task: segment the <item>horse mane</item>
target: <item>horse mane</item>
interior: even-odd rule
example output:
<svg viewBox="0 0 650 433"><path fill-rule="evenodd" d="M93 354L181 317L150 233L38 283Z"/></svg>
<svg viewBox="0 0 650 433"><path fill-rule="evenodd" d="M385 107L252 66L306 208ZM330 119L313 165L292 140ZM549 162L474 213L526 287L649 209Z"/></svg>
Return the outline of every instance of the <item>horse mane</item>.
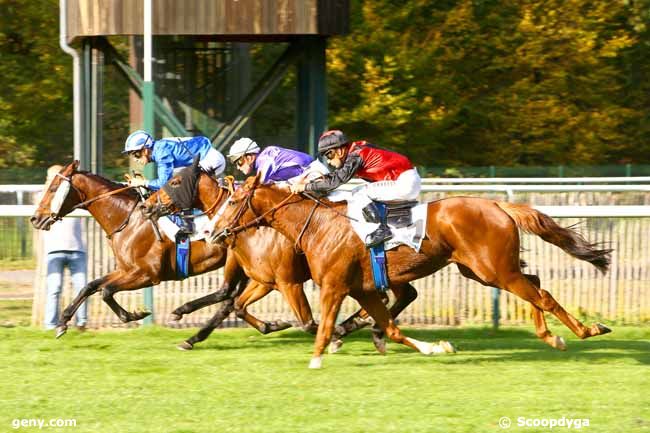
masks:
<svg viewBox="0 0 650 433"><path fill-rule="evenodd" d="M333 208L347 207L347 201L344 200L335 202L328 199L327 196L320 196L313 194L310 195L317 197L319 201ZM281 192L286 194L287 193L285 189L276 184L268 184L264 185L258 185L260 186L267 186L276 191ZM302 200L312 201L306 197L301 195Z"/></svg>
<svg viewBox="0 0 650 433"><path fill-rule="evenodd" d="M98 174L93 173L89 171L76 171L77 174L82 174L85 176L93 179L109 189L114 190L125 187L126 186L122 183L117 182L104 177ZM133 198L138 198L137 193L133 190L127 190L118 194L125 194L130 196Z"/></svg>

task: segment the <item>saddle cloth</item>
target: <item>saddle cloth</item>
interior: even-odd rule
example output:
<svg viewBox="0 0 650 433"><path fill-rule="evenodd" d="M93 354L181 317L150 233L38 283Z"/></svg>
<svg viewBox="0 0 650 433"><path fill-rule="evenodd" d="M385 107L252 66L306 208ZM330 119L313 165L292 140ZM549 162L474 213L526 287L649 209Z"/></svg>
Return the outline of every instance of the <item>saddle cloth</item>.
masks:
<svg viewBox="0 0 650 433"><path fill-rule="evenodd" d="M411 213L411 224L404 226L397 227L391 223L391 218L388 218L388 224L393 234L393 238L385 242L384 249L387 251L401 245L405 245L410 247L419 252L422 241L425 235L427 212L428 204L420 204L410 209ZM326 197L331 201L337 202L344 200L348 202L347 216L351 218L350 222L355 232L363 242L368 235L378 228L378 224L367 222L363 215L362 210L368 203L368 198L363 194L355 194L356 188L351 191L335 190Z"/></svg>
<svg viewBox="0 0 650 433"><path fill-rule="evenodd" d="M213 224L211 224L210 218L206 215L202 215L194 218L194 231L190 236L190 241L196 241L205 239L211 232ZM175 242L177 232L179 231L179 227L169 216L165 216L158 219L158 224L162 232L171 240Z"/></svg>

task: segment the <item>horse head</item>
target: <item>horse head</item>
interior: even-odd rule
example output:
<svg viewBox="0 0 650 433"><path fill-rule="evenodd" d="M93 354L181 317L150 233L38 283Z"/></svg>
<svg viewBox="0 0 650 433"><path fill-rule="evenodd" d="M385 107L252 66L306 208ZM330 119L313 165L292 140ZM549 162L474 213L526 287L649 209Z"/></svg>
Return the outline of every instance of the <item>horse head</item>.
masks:
<svg viewBox="0 0 650 433"><path fill-rule="evenodd" d="M192 206L203 211L207 214L223 203L228 196L228 192L232 190L232 176L227 176L223 181L229 186L221 186L215 179L202 172L199 176L193 201ZM156 219L166 215L174 214L181 211L182 207L173 198L170 193L173 189L182 187L184 182L188 181L186 176L179 174L171 178L165 186L151 195L143 204L142 210L144 217Z"/></svg>
<svg viewBox="0 0 650 433"><path fill-rule="evenodd" d="M287 189L272 185L265 185L260 182L260 172L256 176L252 176L246 179L245 183L232 193L230 197L219 211L219 217L216 222L210 238L213 243L223 243L228 237L248 228L260 225L270 225L276 211L288 204L292 197L298 199L295 201L303 201L302 197L290 193Z"/></svg>
<svg viewBox="0 0 650 433"><path fill-rule="evenodd" d="M29 220L36 229L49 230L52 224L74 210L76 205L82 202L84 198L82 193L73 183L73 177L77 172L79 161L73 161L61 169L47 184L39 204L34 214Z"/></svg>

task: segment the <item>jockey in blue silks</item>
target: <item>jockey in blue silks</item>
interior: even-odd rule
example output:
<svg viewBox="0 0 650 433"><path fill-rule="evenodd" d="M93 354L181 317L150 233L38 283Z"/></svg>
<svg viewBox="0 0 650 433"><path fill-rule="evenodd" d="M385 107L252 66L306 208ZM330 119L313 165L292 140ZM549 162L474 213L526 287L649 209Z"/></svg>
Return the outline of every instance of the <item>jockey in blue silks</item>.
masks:
<svg viewBox="0 0 650 433"><path fill-rule="evenodd" d="M149 162L156 162L158 179L148 180L137 178L129 180L129 185L138 186L143 186L154 191L159 189L170 180L174 173L174 169L185 167L191 165L194 157L199 154L199 165L207 173L214 176L219 176L224 172L226 164L224 156L220 152L213 148L210 139L204 136L188 137L173 137L156 140L146 132L140 130L134 132L128 136L123 153L131 155L139 164L143 165Z"/></svg>
<svg viewBox="0 0 650 433"><path fill-rule="evenodd" d="M191 165L195 156L199 155L199 165L203 171L213 176L219 176L224 172L226 164L223 154L213 148L210 139L204 136L188 137L173 137L156 140L145 131L139 130L129 135L126 140L124 152L135 158L137 163L144 165L149 162L155 162L157 166L157 178L153 180L147 180L141 177L133 177L128 179L129 186L141 186L156 191L168 182L174 174L175 169L186 167ZM183 217L181 231L187 233L192 233L191 223ZM192 209L183 209L182 214L187 215L192 213Z"/></svg>
<svg viewBox="0 0 650 433"><path fill-rule="evenodd" d="M321 162L302 152L277 146L268 146L262 150L254 140L245 137L237 140L230 148L228 157L238 170L247 175L254 171L260 174L260 183L269 183L286 181L290 184L300 179L312 180L328 173L328 169Z"/></svg>

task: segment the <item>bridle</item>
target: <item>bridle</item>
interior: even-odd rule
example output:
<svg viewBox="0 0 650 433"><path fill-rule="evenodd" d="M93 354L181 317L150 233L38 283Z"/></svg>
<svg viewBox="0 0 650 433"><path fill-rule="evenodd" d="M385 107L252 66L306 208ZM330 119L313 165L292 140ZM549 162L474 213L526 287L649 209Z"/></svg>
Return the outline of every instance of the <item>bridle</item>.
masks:
<svg viewBox="0 0 650 433"><path fill-rule="evenodd" d="M188 215L183 218L196 218L204 215L208 215L216 209L223 197L223 195L228 189L220 184L214 179L209 175L210 180L214 181L219 189L219 193L213 203L199 214L193 215ZM163 203L160 197L160 194L157 194L156 199L158 207L168 214L172 214L179 211L181 210L173 211L169 208L169 205ZM169 201L173 204L171 200Z"/></svg>
<svg viewBox="0 0 650 433"><path fill-rule="evenodd" d="M233 236L242 231L257 225L269 214L273 215L280 208L288 204L290 199L297 195L293 193L289 195L275 206L258 216L253 208L251 201L256 187L252 187L246 194L245 202L241 204L230 223L220 232L212 235L212 239L216 241ZM307 198L314 201L314 205L305 221L301 230L298 235L294 244L294 248L297 253L301 252L300 244L301 240L309 225L318 206L321 205L333 211L337 214L346 218L352 219L326 203L308 193L303 192L299 198L299 202L303 198ZM247 208L256 217L243 224L236 226Z"/></svg>
<svg viewBox="0 0 650 433"><path fill-rule="evenodd" d="M251 202L256 186L246 192L245 200L236 211L235 215L228 225L220 232L212 235L212 239L216 240L225 239L247 229L258 225L267 215L275 213L280 208L284 206L294 195L292 193L275 206L258 216L252 206ZM246 210L247 208L256 216L251 220L238 226L236 226Z"/></svg>
<svg viewBox="0 0 650 433"><path fill-rule="evenodd" d="M64 180L57 188L52 201L57 200L54 205L56 206L56 211L52 207L52 202L50 202L50 217L55 221L60 221L63 217L60 215L62 206L68 196L70 188L74 190L82 201L71 207L70 213L77 209L86 209L88 205L102 199L122 192L131 189L138 188L134 186L127 186L101 194L95 197L86 200L87 195L85 194L72 183L72 176L78 172L74 171L67 177L57 172L56 176ZM113 235L123 230L128 224L132 215L138 204L137 200L134 205L129 211L126 218L118 228L111 233L107 235L107 239L111 239ZM64 181L66 186L61 190ZM59 191L64 191L61 195Z"/></svg>
<svg viewBox="0 0 650 433"><path fill-rule="evenodd" d="M56 221L62 220L62 216L60 216L61 210L70 190L73 189L79 196L82 202L72 207L71 211L81 207L85 202L86 195L72 184L72 176L76 173L74 172L68 177L56 172L56 176L64 180L59 185L50 202L50 217Z"/></svg>

